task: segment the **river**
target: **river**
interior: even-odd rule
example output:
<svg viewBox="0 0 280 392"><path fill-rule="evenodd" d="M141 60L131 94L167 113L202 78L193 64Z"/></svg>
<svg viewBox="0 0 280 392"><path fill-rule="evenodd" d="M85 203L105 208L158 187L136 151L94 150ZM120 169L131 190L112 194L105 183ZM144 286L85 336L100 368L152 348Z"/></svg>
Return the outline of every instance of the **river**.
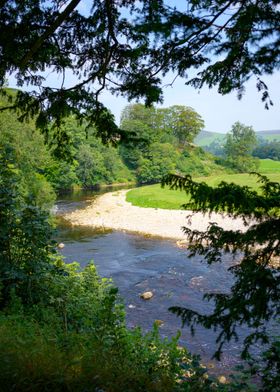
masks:
<svg viewBox="0 0 280 392"><path fill-rule="evenodd" d="M161 336L170 338L175 335L177 331L181 330L180 344L184 345L193 353L200 355L204 363L213 368L216 374L226 373L240 362L239 356L242 345L242 338L249 332L244 328L239 328L240 341L225 345L223 357L220 362L211 359L215 349L215 341L217 334L213 331L198 327L193 337L187 327L181 329L181 323L180 319L168 311L168 307L177 305L184 306L203 313L210 312L212 308L211 304L203 300L203 295L207 292L227 292L233 282L232 274L228 271L231 261L225 257L224 263L217 263L209 266L199 257L187 258L187 249L179 249L174 240L153 238L116 231L97 231L91 228L83 227L73 227L63 219L63 213L80 208L85 208L100 192L82 192L61 197L56 204L56 212L58 216L58 228L57 241L66 244L61 252L67 262L78 261L82 267L93 260L101 277L111 277L118 288L120 294L126 306L128 327L141 326L144 332L150 330L155 320L159 320L163 323L160 328ZM155 295L148 301L144 301L139 295L145 291L152 291Z"/></svg>

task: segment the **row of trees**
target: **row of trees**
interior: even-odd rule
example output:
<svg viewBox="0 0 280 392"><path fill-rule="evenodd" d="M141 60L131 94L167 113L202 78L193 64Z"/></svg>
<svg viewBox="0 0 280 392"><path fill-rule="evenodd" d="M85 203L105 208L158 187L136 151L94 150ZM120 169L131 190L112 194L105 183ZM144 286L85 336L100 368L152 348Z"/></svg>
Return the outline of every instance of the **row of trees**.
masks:
<svg viewBox="0 0 280 392"><path fill-rule="evenodd" d="M204 124L202 119L194 109L183 106L175 106L168 108L157 109L152 107L147 109L142 103L126 106L122 114L121 121L121 127L130 137L118 147L110 145L104 145L96 135L96 130L93 126L88 128L86 135L83 125L78 124L72 115L64 119L60 127L68 144L66 157L58 157L57 150L60 146L53 144L48 147L44 144L44 138L35 128L35 124L31 120L23 125L9 112L0 112L0 125L1 129L0 142L14 148L21 166L27 189L37 188L38 198L44 204L49 196L49 203L55 198L52 188L56 191L71 189L73 186L90 187L101 184L137 182L142 183L160 182L161 178L168 173L176 171L196 175L206 175L213 171L221 170L215 163L213 157L192 144L193 139L200 131ZM52 140L54 131L50 125L49 135Z"/></svg>
<svg viewBox="0 0 280 392"><path fill-rule="evenodd" d="M267 141L263 139L259 139L257 147L253 150L253 156L257 157L261 159L265 159L280 160L280 142L279 140Z"/></svg>
<svg viewBox="0 0 280 392"><path fill-rule="evenodd" d="M11 113L5 112L0 114L0 124L1 130L0 141L13 147L17 152L26 187L37 189L38 199L45 203L49 197L49 204L55 198L51 188L57 191L71 188L75 186L89 187L100 184L121 183L133 182L146 183L159 182L163 176L171 172L201 176L221 171L223 167L243 172L256 170L258 161L252 157L252 152L256 143L255 133L251 127L247 127L239 123L234 124L226 139L223 159L218 162L222 165L217 165L214 158L192 143L194 139L204 126L201 116L192 108L178 105L167 108L146 108L142 103L126 106L121 117L121 127L130 137L117 148L109 145L103 145L98 138L94 127L89 127L86 135L83 126L78 124L73 116L66 117L60 127L68 140L67 151L67 159L58 158L56 152L57 145L52 145L48 148L44 144L44 139L35 128L34 122L30 121L23 126ZM50 128L49 133L55 132ZM30 172L35 173L31 177Z"/></svg>
<svg viewBox="0 0 280 392"><path fill-rule="evenodd" d="M70 189L74 186L87 187L93 186L99 184L105 184L134 181L135 177L123 162L117 149L112 146L106 146L97 138L94 127L89 128L86 135L83 126L78 124L76 120L71 116L65 118L61 127L67 137L68 143L67 150L68 154L67 159L60 157L59 159L56 154L56 145L46 145L44 137L40 133L35 127L34 121L31 120L23 124L10 112L0 112L0 143L3 149L7 149L11 148L15 151L15 155L21 172L21 184L25 191L33 189L34 196L37 202L48 206L53 203L55 196L54 191L58 191ZM2 104L6 101L2 99Z"/></svg>

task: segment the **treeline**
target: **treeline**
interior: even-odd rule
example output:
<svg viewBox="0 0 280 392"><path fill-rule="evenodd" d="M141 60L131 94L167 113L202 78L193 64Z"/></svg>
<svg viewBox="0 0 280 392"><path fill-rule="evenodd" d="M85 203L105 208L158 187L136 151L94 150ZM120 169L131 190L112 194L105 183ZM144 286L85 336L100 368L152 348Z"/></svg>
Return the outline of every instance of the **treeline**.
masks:
<svg viewBox="0 0 280 392"><path fill-rule="evenodd" d="M77 187L88 188L100 185L119 183L156 183L169 173L189 174L193 176L203 176L218 173L224 170L242 172L258 170L258 157L264 158L264 149L270 157L278 157L277 152L280 147L277 143L258 145L256 135L252 128L239 123L234 124L223 145L210 146L209 148L217 157L192 143L194 139L204 126L203 119L195 110L189 107L176 105L168 108L146 108L142 103L126 106L122 113L120 127L127 137L119 146L104 145L97 135L94 127L86 128L86 124L78 124L74 117L68 116L60 126L60 133L67 142L56 140L55 129L50 125L47 136L51 142L45 144L45 137L36 129L33 120L22 124L13 113L6 111L0 113L0 144L2 148L14 150L17 161L17 166L21 173L21 185L24 192L28 189L33 192L33 199L41 206L50 206L55 198L55 193ZM60 149L62 144L64 149L62 155Z"/></svg>
<svg viewBox="0 0 280 392"><path fill-rule="evenodd" d="M14 150L18 167L21 173L21 185L24 189L33 190L34 199L41 205L50 205L55 197L55 193L75 187L89 188L97 185L117 183L148 183L159 182L165 174L176 171L184 174L205 175L221 170L212 155L205 152L192 144L194 138L204 125L202 118L191 108L183 106L175 106L164 109L147 108L140 104L126 106L122 114L120 126L128 136L127 141L117 147L110 145L104 145L98 137L93 127L86 129L85 124L78 124L74 117L67 117L60 126L60 132L68 142L64 144L64 154L58 154L61 141L45 144L44 136L36 129L32 119L27 123L21 123L14 114L8 111L0 112L0 143L2 148ZM51 140L55 140L54 129L50 126L47 137Z"/></svg>

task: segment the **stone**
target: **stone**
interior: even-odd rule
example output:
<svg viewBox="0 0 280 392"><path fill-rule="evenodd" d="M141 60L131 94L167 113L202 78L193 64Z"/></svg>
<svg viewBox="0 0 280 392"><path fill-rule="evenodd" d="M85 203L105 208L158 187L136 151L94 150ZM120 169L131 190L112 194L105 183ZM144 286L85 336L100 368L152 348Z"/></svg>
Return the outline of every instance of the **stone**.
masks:
<svg viewBox="0 0 280 392"><path fill-rule="evenodd" d="M188 246L188 241L186 240L178 240L177 242L176 240L176 245L180 248L187 248Z"/></svg>
<svg viewBox="0 0 280 392"><path fill-rule="evenodd" d="M65 245L64 243L59 243L57 247L59 248L57 249L62 249L66 246Z"/></svg>
<svg viewBox="0 0 280 392"><path fill-rule="evenodd" d="M218 379L219 383L224 384L228 383L227 382L227 380L225 376L222 375L218 377Z"/></svg>
<svg viewBox="0 0 280 392"><path fill-rule="evenodd" d="M190 281L190 286L192 287L196 286L200 286L201 285L203 280L204 280L204 277L202 276L197 276L193 277Z"/></svg>
<svg viewBox="0 0 280 392"><path fill-rule="evenodd" d="M139 296L143 299L146 300L152 299L151 298L153 297L153 293L150 291L148 291L143 293Z"/></svg>

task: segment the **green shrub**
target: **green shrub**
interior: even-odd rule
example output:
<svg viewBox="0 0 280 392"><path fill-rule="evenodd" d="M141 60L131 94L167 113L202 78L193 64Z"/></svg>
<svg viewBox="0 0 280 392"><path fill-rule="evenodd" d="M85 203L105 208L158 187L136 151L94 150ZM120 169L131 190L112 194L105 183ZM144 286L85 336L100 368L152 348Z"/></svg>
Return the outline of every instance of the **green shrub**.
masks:
<svg viewBox="0 0 280 392"><path fill-rule="evenodd" d="M14 294L9 306L0 315L0 391L112 391L116 392L127 391L212 391L212 380L205 377L206 371L199 363L198 358L190 355L187 350L178 346L178 336L170 340L160 338L157 327L144 336L140 329L128 330L125 324L125 314L123 306L118 300L117 291L108 280L102 279L97 275L94 265L90 264L85 270L78 272L78 265L63 266L60 262L60 268L64 268L65 273L57 276L50 284L49 289L50 295L49 304L38 304L26 307Z"/></svg>

